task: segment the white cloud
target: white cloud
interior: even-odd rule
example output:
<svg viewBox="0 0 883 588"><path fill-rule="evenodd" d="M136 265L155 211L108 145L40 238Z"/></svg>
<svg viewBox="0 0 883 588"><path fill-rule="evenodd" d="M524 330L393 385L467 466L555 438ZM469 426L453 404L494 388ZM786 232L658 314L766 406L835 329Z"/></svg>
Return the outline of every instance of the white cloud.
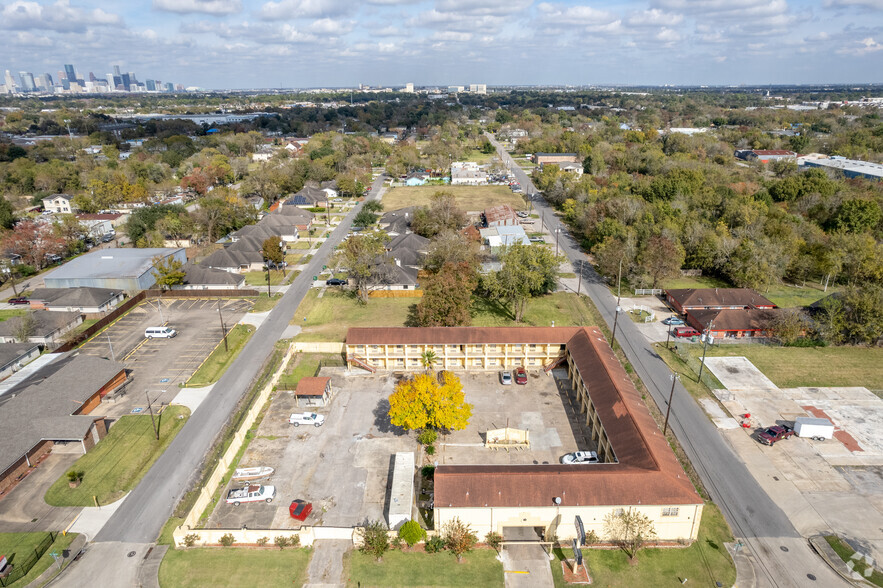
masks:
<svg viewBox="0 0 883 588"><path fill-rule="evenodd" d="M122 20L118 15L109 13L97 8L90 11L84 10L78 7L72 7L69 0L59 0L50 6L44 6L35 2L17 0L5 6L0 13L0 28L16 30L48 30L60 32L85 32L89 26L116 25L122 25Z"/></svg>
<svg viewBox="0 0 883 588"><path fill-rule="evenodd" d="M356 6L349 0L281 0L277 2L266 2L260 9L259 14L262 19L269 20L290 19L304 17L314 17L318 18L336 16L350 12Z"/></svg>
<svg viewBox="0 0 883 588"><path fill-rule="evenodd" d="M826 7L835 8L850 8L854 7L875 10L883 10L883 0L828 0L824 3Z"/></svg>
<svg viewBox="0 0 883 588"><path fill-rule="evenodd" d="M682 39L681 35L675 30L664 27L655 35L655 40L668 44L677 42Z"/></svg>
<svg viewBox="0 0 883 588"><path fill-rule="evenodd" d="M352 31L355 23L352 21L342 21L328 18L324 18L315 21L309 26L309 30L314 33L331 36L339 36L344 35Z"/></svg>
<svg viewBox="0 0 883 588"><path fill-rule="evenodd" d="M157 10L182 14L199 13L214 15L226 15L240 12L242 8L240 0L153 0L153 8Z"/></svg>
<svg viewBox="0 0 883 588"><path fill-rule="evenodd" d="M430 40L435 41L441 41L448 42L446 41L459 42L467 42L471 40L473 35L470 33L450 31L440 31L442 32L437 32L431 35Z"/></svg>
<svg viewBox="0 0 883 588"><path fill-rule="evenodd" d="M541 3L538 7L542 21L549 23L554 23L560 26L580 27L606 25L618 20L615 15L609 12L595 9L589 6L567 6L559 4Z"/></svg>
<svg viewBox="0 0 883 588"><path fill-rule="evenodd" d="M532 0L439 0L436 5L437 11L477 16L508 16L523 11L532 4Z"/></svg>
<svg viewBox="0 0 883 588"><path fill-rule="evenodd" d="M671 26L679 24L684 20L684 16L681 14L668 13L656 8L632 13L626 18L626 24L633 27L646 26Z"/></svg>

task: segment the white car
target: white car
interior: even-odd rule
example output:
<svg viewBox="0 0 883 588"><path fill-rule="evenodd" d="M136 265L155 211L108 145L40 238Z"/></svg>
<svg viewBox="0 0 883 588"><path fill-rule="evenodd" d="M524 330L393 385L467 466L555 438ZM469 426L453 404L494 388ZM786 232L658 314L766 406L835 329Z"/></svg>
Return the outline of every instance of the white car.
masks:
<svg viewBox="0 0 883 588"><path fill-rule="evenodd" d="M296 427L302 424L307 425L313 424L315 427L319 427L323 425L325 421L325 416L314 413L295 413L290 415L288 422Z"/></svg>
<svg viewBox="0 0 883 588"><path fill-rule="evenodd" d="M275 486L269 485L250 485L241 488L231 489L226 498L226 503L237 506L241 503L250 502L259 502L263 501L271 503L276 494Z"/></svg>
<svg viewBox="0 0 883 588"><path fill-rule="evenodd" d="M588 464L599 463L600 461L596 452L594 451L578 451L564 455L561 459L562 464Z"/></svg>

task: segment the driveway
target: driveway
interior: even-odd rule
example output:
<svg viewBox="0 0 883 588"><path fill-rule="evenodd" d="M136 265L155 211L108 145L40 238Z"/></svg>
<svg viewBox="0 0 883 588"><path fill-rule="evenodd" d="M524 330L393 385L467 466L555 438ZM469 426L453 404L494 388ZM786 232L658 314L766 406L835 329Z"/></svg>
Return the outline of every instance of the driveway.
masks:
<svg viewBox="0 0 883 588"><path fill-rule="evenodd" d="M4 532L56 531L66 528L83 508L80 507L54 507L47 504L44 500L45 493L56 480L65 474L68 468L82 455L82 451L65 453L53 451L25 478L18 483L11 491L0 500L0 519L3 523L2 528Z"/></svg>
<svg viewBox="0 0 883 588"><path fill-rule="evenodd" d="M535 588L554 587L554 582L551 571L549 556L540 544L505 545L500 556L504 570L504 584L506 588Z"/></svg>

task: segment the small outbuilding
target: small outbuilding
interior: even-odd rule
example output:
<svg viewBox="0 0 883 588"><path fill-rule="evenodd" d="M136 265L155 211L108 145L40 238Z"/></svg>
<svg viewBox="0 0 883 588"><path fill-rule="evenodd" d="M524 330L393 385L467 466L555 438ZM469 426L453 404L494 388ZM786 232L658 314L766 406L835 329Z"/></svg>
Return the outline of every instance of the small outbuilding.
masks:
<svg viewBox="0 0 883 588"><path fill-rule="evenodd" d="M329 377L304 377L300 379L294 394L297 406L326 406L331 397L332 391Z"/></svg>

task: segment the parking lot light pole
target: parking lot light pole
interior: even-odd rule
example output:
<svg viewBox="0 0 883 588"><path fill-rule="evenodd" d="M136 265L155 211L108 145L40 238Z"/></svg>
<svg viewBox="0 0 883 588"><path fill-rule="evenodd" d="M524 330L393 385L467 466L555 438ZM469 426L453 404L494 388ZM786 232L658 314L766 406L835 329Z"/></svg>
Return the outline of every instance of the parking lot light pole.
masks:
<svg viewBox="0 0 883 588"><path fill-rule="evenodd" d="M218 307L219 317L221 324L224 344L225 346L225 352L228 352L227 332L225 323L224 323L221 310L220 299L218 299Z"/></svg>
<svg viewBox="0 0 883 588"><path fill-rule="evenodd" d="M673 394L675 387L675 382L680 379L680 375L674 373L669 376L672 383L665 419L664 426L663 435L665 436L667 429L673 396Z"/></svg>

